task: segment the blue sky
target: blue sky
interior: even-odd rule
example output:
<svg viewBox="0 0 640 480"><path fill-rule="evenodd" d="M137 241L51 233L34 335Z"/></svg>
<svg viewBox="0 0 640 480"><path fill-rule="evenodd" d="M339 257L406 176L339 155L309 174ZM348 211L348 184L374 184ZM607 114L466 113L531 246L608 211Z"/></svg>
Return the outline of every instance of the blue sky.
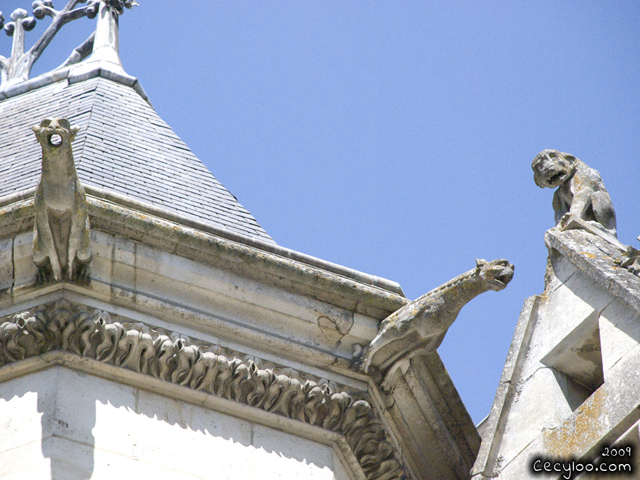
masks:
<svg viewBox="0 0 640 480"><path fill-rule="evenodd" d="M547 251L542 236L553 225L552 190L535 187L530 166L533 156L547 147L569 152L600 172L616 208L620 241L637 247L640 233L640 3L630 1L444 2L321 1L291 2L214 2L138 0L142 6L126 11L120 22L121 58L126 72L139 78L157 111L280 245L399 282L411 300L475 266L474 258L506 258L516 265L516 276L505 292L486 292L465 307L438 350L473 419L478 423L489 411L524 298L543 292ZM67 25L36 65L35 75L56 66L90 33L94 23L85 19ZM5 17L16 7L30 8L27 0L2 0ZM0 38L0 54L10 55L10 38ZM35 41L40 25L26 42Z"/></svg>

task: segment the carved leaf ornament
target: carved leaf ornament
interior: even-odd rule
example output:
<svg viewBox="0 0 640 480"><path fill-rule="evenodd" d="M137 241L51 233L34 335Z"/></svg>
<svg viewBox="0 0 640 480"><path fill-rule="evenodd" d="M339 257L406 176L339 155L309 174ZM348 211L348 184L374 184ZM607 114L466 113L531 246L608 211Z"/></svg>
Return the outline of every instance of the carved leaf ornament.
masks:
<svg viewBox="0 0 640 480"><path fill-rule="evenodd" d="M213 353L216 347L191 341L174 333L155 330L143 324L113 321L108 312L92 309L61 300L0 319L0 367L52 351L67 352L147 375L191 389L205 392L230 400L343 434L369 480L387 480L403 478L403 468L392 445L386 439L386 434L371 405L368 401L340 390L331 382L307 379L286 369L259 368L260 360L251 358L240 359L231 354Z"/></svg>

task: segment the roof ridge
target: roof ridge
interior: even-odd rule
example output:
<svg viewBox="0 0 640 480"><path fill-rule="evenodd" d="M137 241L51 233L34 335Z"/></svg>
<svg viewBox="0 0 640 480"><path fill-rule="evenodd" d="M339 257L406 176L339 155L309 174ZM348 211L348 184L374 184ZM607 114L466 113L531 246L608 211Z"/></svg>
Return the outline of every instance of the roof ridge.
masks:
<svg viewBox="0 0 640 480"><path fill-rule="evenodd" d="M81 136L81 141L79 149L76 149L75 144L73 148L74 158L76 168L80 167L83 157L82 153L83 153L87 140L88 136L87 128L84 132L82 131L79 132ZM87 122L88 126L91 122L91 119L93 115L93 108L89 108L89 117ZM97 85L96 88L92 92L94 97L92 102L95 102L95 97L97 89Z"/></svg>

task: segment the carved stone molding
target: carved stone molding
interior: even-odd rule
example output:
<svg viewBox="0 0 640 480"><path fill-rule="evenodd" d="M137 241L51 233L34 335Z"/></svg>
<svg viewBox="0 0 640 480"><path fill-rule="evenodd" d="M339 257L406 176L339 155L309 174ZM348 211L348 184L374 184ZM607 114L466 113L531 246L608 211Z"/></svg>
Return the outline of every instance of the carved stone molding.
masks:
<svg viewBox="0 0 640 480"><path fill-rule="evenodd" d="M147 375L191 389L204 392L280 415L344 435L368 480L387 480L403 478L404 470L391 443L386 440L386 433L371 404L362 395L345 391L334 383L270 364L253 357L242 356L216 346L191 340L177 333L151 328L145 324L127 322L104 311L73 304L63 299L0 319L0 367L52 351L64 351Z"/></svg>

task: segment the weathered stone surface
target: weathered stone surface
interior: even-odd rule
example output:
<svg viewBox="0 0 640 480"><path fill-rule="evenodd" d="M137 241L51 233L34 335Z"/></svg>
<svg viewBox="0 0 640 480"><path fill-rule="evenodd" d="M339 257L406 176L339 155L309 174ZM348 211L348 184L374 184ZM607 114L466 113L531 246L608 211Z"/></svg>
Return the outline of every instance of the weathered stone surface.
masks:
<svg viewBox="0 0 640 480"><path fill-rule="evenodd" d="M552 188L559 187L554 194L553 203L556 225L561 228L570 227L573 219L589 222L616 236L616 220L615 213L610 197L598 172L588 166L572 155L548 149L543 151L535 157L532 163L535 183L542 188Z"/></svg>
<svg viewBox="0 0 640 480"><path fill-rule="evenodd" d="M320 379L312 379L291 370L260 368L261 361L253 359L245 360L212 345L196 342L170 332L154 330L143 324L123 323L111 320L109 313L74 305L64 299L50 304L13 315L0 321L0 366L12 364L53 351L64 351L150 376L174 384L220 397L335 432L343 435L369 479L400 479L403 474L403 466L397 459L394 447L386 439L386 435L373 407L361 394L351 394L334 384Z"/></svg>
<svg viewBox="0 0 640 480"><path fill-rule="evenodd" d="M514 338L491 414L484 429L483 443L472 473L472 480L527 478L540 478L529 469L532 459L544 456L563 460L576 459L588 462L594 460L604 446L609 446L640 418L639 408L640 374L636 371L640 357L640 281L625 269L616 266L613 261L622 251L614 243L584 230L566 230L551 229L545 236L549 257L544 293L526 304Z"/></svg>
<svg viewBox="0 0 640 480"><path fill-rule="evenodd" d="M616 259L615 264L627 269L631 273L640 276L640 250L634 248L629 246L623 255ZM640 240L640 237L637 238Z"/></svg>
<svg viewBox="0 0 640 480"><path fill-rule="evenodd" d="M620 298L640 312L640 282L636 276L615 264L615 260L620 257L621 253L620 249L598 237L579 230L573 230L562 232L553 229L546 232L545 237L545 243L547 247L558 251L562 256L608 291Z"/></svg>
<svg viewBox="0 0 640 480"><path fill-rule="evenodd" d="M78 178L73 157L71 144L79 129L70 126L68 120L47 118L40 125L32 127L42 148L42 175L36 190L34 200L36 216L34 232L33 260L37 267L40 280L47 281L51 279L57 281L65 280L87 282L89 273L88 267L91 259L90 230L86 194Z"/></svg>
<svg viewBox="0 0 640 480"><path fill-rule="evenodd" d="M260 280L288 291L296 292L342 308L354 310L359 314L381 320L394 311L408 303L399 286L395 289L399 294L386 285L382 288L349 276L304 263L300 261L225 238L112 203L88 196L89 212L92 229L107 231L125 241L143 242L147 245L208 265L217 265L250 278ZM34 225L34 205L32 199L0 207L0 238L10 238L17 234L21 235Z"/></svg>
<svg viewBox="0 0 640 480"><path fill-rule="evenodd" d="M1 240L0 238L0 295L5 294L12 288L13 284L13 239L7 239Z"/></svg>
<svg viewBox="0 0 640 480"><path fill-rule="evenodd" d="M379 333L369 346L364 354L362 365L366 372L372 366L377 367L382 371L389 371L386 384L391 380L392 371L401 363L406 361L420 352L427 353L435 351L442 341L446 332L456 319L462 307L478 295L489 290L498 291L504 289L513 277L514 267L506 260L496 260L489 262L478 260L476 268L450 281L415 300L386 318L381 324Z"/></svg>

